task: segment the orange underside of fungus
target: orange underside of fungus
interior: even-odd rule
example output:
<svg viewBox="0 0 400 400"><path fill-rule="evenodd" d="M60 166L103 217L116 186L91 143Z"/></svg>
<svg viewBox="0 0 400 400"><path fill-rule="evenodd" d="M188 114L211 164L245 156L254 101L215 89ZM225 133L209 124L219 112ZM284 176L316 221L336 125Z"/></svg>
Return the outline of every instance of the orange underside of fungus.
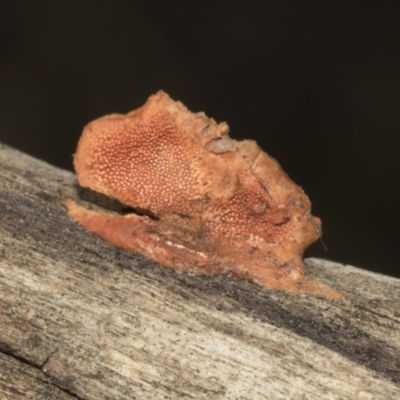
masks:
<svg viewBox="0 0 400 400"><path fill-rule="evenodd" d="M125 215L89 210L71 201L66 202L70 216L81 225L115 245L143 255L166 267L205 276L228 274L274 288L335 298L341 297L338 293L304 275L302 257L304 249L320 237L321 221L311 215L311 203L301 188L292 182L277 162L263 151L252 140L236 141L229 137L227 123L218 124L203 113L191 113L182 103L171 100L167 94L160 91L148 99L144 106L125 115L113 114L97 119L85 127L74 158L74 164L80 185L114 198L138 211Z"/></svg>

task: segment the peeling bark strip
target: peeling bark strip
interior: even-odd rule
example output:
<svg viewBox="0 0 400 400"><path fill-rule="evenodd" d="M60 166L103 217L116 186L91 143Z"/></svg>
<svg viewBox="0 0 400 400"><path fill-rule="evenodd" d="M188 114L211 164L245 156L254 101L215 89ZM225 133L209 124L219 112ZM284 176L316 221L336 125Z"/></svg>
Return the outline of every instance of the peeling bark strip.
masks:
<svg viewBox="0 0 400 400"><path fill-rule="evenodd" d="M292 182L276 161L260 149L254 141L235 141L229 137L227 123L218 124L203 113L192 114L182 103L173 101L163 91L149 98L144 106L125 115L113 114L91 122L84 130L74 158L79 184L119 200L137 211L123 216L89 210L70 201L66 203L71 217L89 230L115 245L145 256L169 268L205 276L228 274L267 286L290 291L320 295L335 299L341 299L340 293L305 276L302 262L303 250L321 236L321 221L311 215L311 204L303 190Z"/></svg>
<svg viewBox="0 0 400 400"><path fill-rule="evenodd" d="M122 205L89 191L79 190L74 174L59 170L1 145L0 159L0 399L173 399L281 399L296 398L319 399L395 399L400 397L400 280L327 261L311 259L305 265L307 276L330 285L346 299L340 303L305 295L293 294L222 276L207 278L177 273L112 245L87 232L69 219L62 204L63 199L87 200L115 212L122 212Z"/></svg>

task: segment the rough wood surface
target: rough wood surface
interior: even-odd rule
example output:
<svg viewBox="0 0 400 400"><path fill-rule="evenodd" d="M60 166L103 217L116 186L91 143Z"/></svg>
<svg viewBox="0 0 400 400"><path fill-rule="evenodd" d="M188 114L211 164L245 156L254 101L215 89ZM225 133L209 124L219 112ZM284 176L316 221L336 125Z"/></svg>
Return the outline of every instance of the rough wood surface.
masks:
<svg viewBox="0 0 400 400"><path fill-rule="evenodd" d="M302 399L400 399L400 280L327 261L314 259L306 260L307 273L339 291L346 299L342 302L273 290L227 277L204 278L176 273L114 246L87 232L68 218L61 202L67 198L90 201L107 207L118 208L101 197L78 189L74 174L58 169L4 146L0 148L0 399Z"/></svg>

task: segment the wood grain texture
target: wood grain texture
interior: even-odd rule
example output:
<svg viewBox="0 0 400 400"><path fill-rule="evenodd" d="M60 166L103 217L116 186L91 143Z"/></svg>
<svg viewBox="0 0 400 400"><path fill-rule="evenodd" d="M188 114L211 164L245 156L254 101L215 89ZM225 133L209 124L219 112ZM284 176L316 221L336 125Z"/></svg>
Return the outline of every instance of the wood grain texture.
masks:
<svg viewBox="0 0 400 400"><path fill-rule="evenodd" d="M314 259L305 260L307 273L341 292L346 300L341 302L278 291L228 277L203 278L174 272L136 255L117 248L89 233L69 219L62 204L66 197L119 211L121 206L89 191L80 190L72 173L60 170L4 146L0 148L0 399L293 399L400 399L400 280L327 261Z"/></svg>

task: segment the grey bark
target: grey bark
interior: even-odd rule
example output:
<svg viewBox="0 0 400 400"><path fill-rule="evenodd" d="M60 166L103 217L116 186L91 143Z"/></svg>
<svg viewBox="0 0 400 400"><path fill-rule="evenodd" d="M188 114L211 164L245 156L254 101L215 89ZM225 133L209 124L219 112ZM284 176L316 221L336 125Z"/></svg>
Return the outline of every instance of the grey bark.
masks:
<svg viewBox="0 0 400 400"><path fill-rule="evenodd" d="M62 204L63 199L71 198L115 209L122 207L98 195L79 189L74 174L53 167L0 144L0 399L306 399L400 399L400 280L320 259L305 259L307 273L341 292L345 300L341 302L269 289L225 276L205 278L176 273L139 256L120 249L89 233L69 219Z"/></svg>

